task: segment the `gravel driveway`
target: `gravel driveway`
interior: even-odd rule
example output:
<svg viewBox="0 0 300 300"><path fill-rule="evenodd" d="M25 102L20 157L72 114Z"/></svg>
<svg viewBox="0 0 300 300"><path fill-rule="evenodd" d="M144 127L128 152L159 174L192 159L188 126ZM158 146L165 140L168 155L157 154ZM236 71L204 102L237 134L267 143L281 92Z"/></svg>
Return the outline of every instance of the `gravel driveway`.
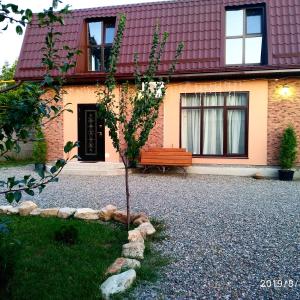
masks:
<svg viewBox="0 0 300 300"><path fill-rule="evenodd" d="M155 246L165 254L174 258L173 262L163 270L161 278L157 283L139 287L136 293L139 299L272 299L300 299L300 182L283 182L272 180L255 180L250 178L215 176L188 176L186 179L180 176L160 175L132 175L130 179L132 199L132 205L136 211L143 210L151 216L164 220L168 226L167 231L168 239ZM124 189L122 176L110 177L90 177L62 176L59 183L51 184L36 200L41 207L60 206L85 207L99 208L111 202L124 208ZM22 173L21 169L1 170L1 177L6 176L15 171Z"/></svg>

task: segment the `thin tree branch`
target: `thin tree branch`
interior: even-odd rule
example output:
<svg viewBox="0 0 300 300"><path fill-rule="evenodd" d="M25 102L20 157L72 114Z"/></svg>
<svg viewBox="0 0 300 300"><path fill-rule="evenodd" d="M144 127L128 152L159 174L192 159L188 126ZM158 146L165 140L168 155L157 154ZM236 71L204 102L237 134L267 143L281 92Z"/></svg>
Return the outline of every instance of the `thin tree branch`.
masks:
<svg viewBox="0 0 300 300"><path fill-rule="evenodd" d="M0 94L4 93L17 88L22 84L22 81L18 81L15 85L8 87L4 89L0 89Z"/></svg>

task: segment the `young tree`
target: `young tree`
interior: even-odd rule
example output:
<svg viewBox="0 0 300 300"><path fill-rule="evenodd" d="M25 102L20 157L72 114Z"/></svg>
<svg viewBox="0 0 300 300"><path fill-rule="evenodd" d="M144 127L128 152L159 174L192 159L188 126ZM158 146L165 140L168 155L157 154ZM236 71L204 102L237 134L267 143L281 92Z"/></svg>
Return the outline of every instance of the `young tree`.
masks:
<svg viewBox="0 0 300 300"><path fill-rule="evenodd" d="M109 71L104 88L97 93L98 97L98 104L99 116L105 120L105 124L109 129L109 134L112 140L114 147L119 154L124 165L125 169L126 202L127 208L127 225L129 230L130 218L130 197L128 177L128 171L131 165L135 163L138 158L140 150L146 143L151 131L154 126L159 113L159 109L166 92L166 85L175 69L176 63L183 49L183 44L179 43L173 62L169 68L168 74L165 78L157 76L158 70L168 37L168 33L164 32L161 36L159 26L156 27L153 36L152 46L149 57L149 62L146 71L142 75L138 63L138 55L134 56L135 67L134 78L134 85L127 82L121 84L121 93L118 100L115 94L115 90L117 83L115 78L122 40L124 30L126 22L126 18L123 14L120 18L119 24L110 59Z"/></svg>
<svg viewBox="0 0 300 300"><path fill-rule="evenodd" d="M39 83L25 83L20 90L20 84L8 87L0 90L0 156L4 156L9 151L20 151L19 142L29 142L31 129L37 129L42 127L47 123L57 117L65 111L72 111L66 106L64 106L62 98L65 93L63 86L65 79L65 75L69 69L75 67L75 56L80 53L74 49L70 49L67 45L62 48L67 52L66 57L61 57L57 45L61 33L55 29L57 24L64 25L64 17L69 11L67 6L60 10L57 10L58 4L63 1L58 0L54 0L52 6L37 15L38 22L39 26L47 29L47 33L45 37L45 46L40 50L43 51L42 63L45 69L44 80ZM57 181L57 177L60 173L70 157L69 156L66 160L62 158L57 161L48 174L45 174L44 169L40 168L38 171L39 179L31 175L27 175L20 179L13 176L4 181L0 181L0 186L3 188L0 194L5 194L6 199L10 202L20 200L23 192L33 196L37 188L41 192L49 182ZM17 23L16 30L19 34L23 32L22 26L32 21L32 14L31 10L19 10L18 6L13 4L2 4L0 0L0 22L7 24L3 29L5 31L10 23ZM64 148L64 153L69 153L78 143L68 142ZM60 75L54 76L55 72Z"/></svg>

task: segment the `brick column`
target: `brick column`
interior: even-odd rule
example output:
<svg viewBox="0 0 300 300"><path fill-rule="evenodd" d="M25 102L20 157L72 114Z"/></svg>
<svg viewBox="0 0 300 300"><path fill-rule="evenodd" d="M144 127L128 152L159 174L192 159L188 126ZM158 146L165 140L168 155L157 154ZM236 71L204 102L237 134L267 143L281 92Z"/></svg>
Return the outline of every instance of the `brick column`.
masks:
<svg viewBox="0 0 300 300"><path fill-rule="evenodd" d="M63 118L63 114L62 114L50 122L45 125L44 130L45 137L47 144L47 161L54 161L60 158L64 158L63 146L64 148L64 138L63 131L64 133L63 124L64 126Z"/></svg>
<svg viewBox="0 0 300 300"><path fill-rule="evenodd" d="M268 165L278 165L278 161L280 142L284 130L289 124L293 125L296 130L298 139L298 154L297 165L300 166L300 78L294 78L296 79L278 80L270 80L269 83L268 115L268 147L267 151L268 155ZM283 97L280 93L280 89L285 85L290 88L290 95Z"/></svg>
<svg viewBox="0 0 300 300"><path fill-rule="evenodd" d="M159 110L159 114L154 127L150 133L149 138L146 144L143 148L143 149L147 149L155 147L163 147L163 140L164 120L164 109L163 104L162 104Z"/></svg>

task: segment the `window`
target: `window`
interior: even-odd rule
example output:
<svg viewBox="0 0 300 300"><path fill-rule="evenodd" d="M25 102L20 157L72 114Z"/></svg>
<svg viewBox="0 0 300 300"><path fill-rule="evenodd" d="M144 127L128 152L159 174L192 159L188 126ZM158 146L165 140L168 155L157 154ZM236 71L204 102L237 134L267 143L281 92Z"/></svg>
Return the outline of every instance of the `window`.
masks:
<svg viewBox="0 0 300 300"><path fill-rule="evenodd" d="M88 71L95 71L104 72L108 70L109 62L109 58L111 51L115 33L115 21L106 22L108 21L91 21L87 23L88 37Z"/></svg>
<svg viewBox="0 0 300 300"><path fill-rule="evenodd" d="M247 143L248 139L247 135L248 128L247 124L248 116L248 92L232 92L230 93L187 94L181 94L181 146L196 155L207 156L247 156Z"/></svg>
<svg viewBox="0 0 300 300"><path fill-rule="evenodd" d="M264 7L249 7L247 8L226 11L226 56L225 60L227 65L257 64L266 64L266 54L264 24Z"/></svg>

